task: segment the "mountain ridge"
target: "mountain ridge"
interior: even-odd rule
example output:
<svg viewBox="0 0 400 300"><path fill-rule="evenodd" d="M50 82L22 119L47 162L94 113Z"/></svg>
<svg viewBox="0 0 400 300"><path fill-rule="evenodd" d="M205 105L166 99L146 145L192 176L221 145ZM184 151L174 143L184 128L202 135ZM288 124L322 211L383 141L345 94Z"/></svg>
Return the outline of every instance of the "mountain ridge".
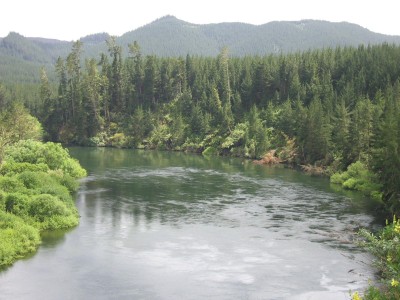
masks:
<svg viewBox="0 0 400 300"><path fill-rule="evenodd" d="M151 55L180 57L188 55L213 56L218 55L223 47L227 47L231 56L264 55L305 51L330 47L334 48L340 46L354 46L385 43L400 44L400 36L385 35L373 32L359 25L347 22L332 22L320 20L274 21L259 25L237 22L228 22L205 24L195 24L181 20L170 14L157 19L150 23L116 37L116 42L123 48L123 55L128 55L128 45L135 41L139 43L143 55ZM11 32L5 37L0 39L0 81L8 81L18 77L19 69L23 69L23 64L31 69L28 78L37 65L38 70L42 65L48 69L54 69L54 64L58 57L66 57L71 50L72 42L38 37L25 37L19 33ZM83 58L97 57L102 53L107 53L106 39L111 36L105 32L90 34L79 39L83 42ZM19 67L13 69L10 63L11 59ZM25 77L22 81L31 80ZM2 67L7 64L7 68Z"/></svg>

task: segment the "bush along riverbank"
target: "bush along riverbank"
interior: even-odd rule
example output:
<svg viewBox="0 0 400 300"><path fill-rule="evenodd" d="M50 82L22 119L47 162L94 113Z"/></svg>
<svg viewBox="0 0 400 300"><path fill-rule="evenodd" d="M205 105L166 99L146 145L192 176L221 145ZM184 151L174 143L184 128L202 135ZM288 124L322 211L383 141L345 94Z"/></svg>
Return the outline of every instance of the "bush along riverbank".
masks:
<svg viewBox="0 0 400 300"><path fill-rule="evenodd" d="M385 226L378 234L374 234L364 229L359 232L359 234L362 239L360 244L376 257L374 263L378 271L381 278L379 285L371 286L364 292L356 292L352 293L352 300L395 300L400 299L400 221L394 217L391 223L387 221Z"/></svg>
<svg viewBox="0 0 400 300"><path fill-rule="evenodd" d="M355 292L351 295L353 300L375 300L400 299L400 221L394 216L392 222L386 221L386 226L379 232L375 234L365 229L360 230L359 234L360 240L360 245L375 256L374 264L378 271L381 279L379 287L371 285L365 292ZM367 196L377 201L382 202L383 197L382 186L379 182L377 175L371 172L365 163L358 161L349 166L346 171L333 174L330 179L332 183L340 184L345 189L357 190L363 193Z"/></svg>
<svg viewBox="0 0 400 300"><path fill-rule="evenodd" d="M79 216L75 206L73 196L79 185L77 179L86 176L86 172L75 159L71 158L67 150L57 143L43 143L31 140L24 140L6 148L3 162L0 167L0 268L10 265L16 260L35 250L40 243L40 232L44 230L50 230L74 227L79 223Z"/></svg>

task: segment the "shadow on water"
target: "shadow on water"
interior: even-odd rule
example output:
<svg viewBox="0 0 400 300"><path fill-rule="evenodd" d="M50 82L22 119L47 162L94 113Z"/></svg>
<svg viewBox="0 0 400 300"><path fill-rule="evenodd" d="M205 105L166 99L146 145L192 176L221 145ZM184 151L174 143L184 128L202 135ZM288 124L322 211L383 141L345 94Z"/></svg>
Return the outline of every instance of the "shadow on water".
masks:
<svg viewBox="0 0 400 300"><path fill-rule="evenodd" d="M73 231L76 228L70 228L68 229L61 229L49 231L43 231L41 234L41 238L42 242L40 247L43 248L53 248L65 242L66 236L69 232Z"/></svg>

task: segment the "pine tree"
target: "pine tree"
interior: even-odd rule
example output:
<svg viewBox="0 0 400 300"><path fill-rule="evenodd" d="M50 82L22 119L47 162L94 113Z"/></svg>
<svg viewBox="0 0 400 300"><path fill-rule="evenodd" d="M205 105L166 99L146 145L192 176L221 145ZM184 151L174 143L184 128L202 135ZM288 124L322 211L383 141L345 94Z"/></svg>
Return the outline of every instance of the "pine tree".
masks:
<svg viewBox="0 0 400 300"><path fill-rule="evenodd" d="M397 87L391 97L388 97L385 102L385 106L381 124L378 130L378 135L372 157L373 157L372 165L374 170L383 184L384 198L388 207L392 212L397 214L400 213L400 91L399 89L400 85L397 81Z"/></svg>
<svg viewBox="0 0 400 300"><path fill-rule="evenodd" d="M324 113L322 104L319 98L314 98L310 105L307 112L307 116L305 126L304 154L307 162L312 163L322 160L326 159L329 151L330 135L330 124Z"/></svg>
<svg viewBox="0 0 400 300"><path fill-rule="evenodd" d="M123 89L122 60L122 47L116 44L116 37L112 35L107 41L108 50L111 57L112 61L109 71L109 75L108 79L109 83L110 110L111 112L118 113L124 112L126 107L122 93Z"/></svg>

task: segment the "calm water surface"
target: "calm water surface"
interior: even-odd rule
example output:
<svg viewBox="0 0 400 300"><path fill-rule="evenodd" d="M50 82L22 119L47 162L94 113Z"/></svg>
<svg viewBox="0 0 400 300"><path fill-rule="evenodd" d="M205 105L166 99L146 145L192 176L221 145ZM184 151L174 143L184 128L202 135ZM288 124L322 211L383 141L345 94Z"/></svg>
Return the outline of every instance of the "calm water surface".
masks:
<svg viewBox="0 0 400 300"><path fill-rule="evenodd" d="M353 195L334 190L327 180L307 176L291 170L254 165L249 161L221 158L207 158L179 153L109 149L72 148L70 151L90 173L82 182L76 201L81 217L80 226L68 232L55 232L43 235L43 243L37 253L0 273L0 299L349 299L349 290L364 289L373 275L369 256L358 249L352 242L354 230L362 226L372 228L377 221L372 217L372 205Z"/></svg>

